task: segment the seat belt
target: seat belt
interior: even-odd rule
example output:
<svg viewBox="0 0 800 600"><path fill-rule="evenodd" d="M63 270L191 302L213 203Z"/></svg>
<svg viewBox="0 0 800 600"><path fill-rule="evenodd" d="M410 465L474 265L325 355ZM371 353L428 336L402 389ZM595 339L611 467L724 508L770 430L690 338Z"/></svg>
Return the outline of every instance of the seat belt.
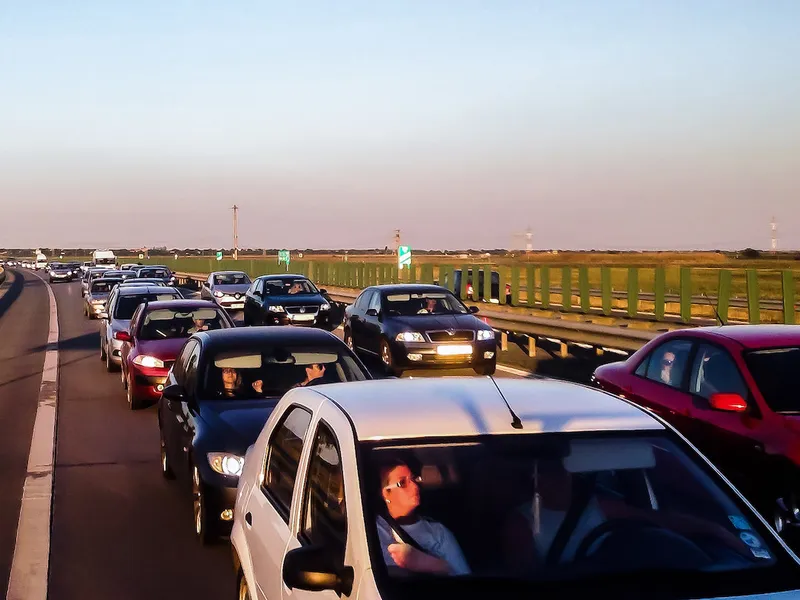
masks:
<svg viewBox="0 0 800 600"><path fill-rule="evenodd" d="M568 510L563 521L554 538L546 559L546 564L551 565L557 564L578 524L590 502L594 492L596 479L596 474L592 473L584 479L582 478L575 480L580 483L580 488L577 492L572 504Z"/></svg>
<svg viewBox="0 0 800 600"><path fill-rule="evenodd" d="M381 516L388 524L397 537L398 537L405 543L424 553L429 554L429 552L424 549L397 521L397 520L386 511Z"/></svg>

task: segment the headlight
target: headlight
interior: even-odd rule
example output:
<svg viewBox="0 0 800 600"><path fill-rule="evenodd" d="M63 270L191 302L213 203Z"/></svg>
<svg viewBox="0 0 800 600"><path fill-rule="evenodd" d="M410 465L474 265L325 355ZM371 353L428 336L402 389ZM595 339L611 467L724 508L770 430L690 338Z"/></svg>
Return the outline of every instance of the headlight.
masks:
<svg viewBox="0 0 800 600"><path fill-rule="evenodd" d="M477 333L477 341L494 340L495 338L495 332L492 330L479 330Z"/></svg>
<svg viewBox="0 0 800 600"><path fill-rule="evenodd" d="M145 355L139 355L134 358L133 363L140 366L147 368L164 368L165 366L164 362L160 359L151 356Z"/></svg>
<svg viewBox="0 0 800 600"><path fill-rule="evenodd" d="M222 298L224 295L224 293L220 291L215 291L214 290L213 295L218 298Z"/></svg>
<svg viewBox="0 0 800 600"><path fill-rule="evenodd" d="M402 332L395 337L396 341L405 342L424 342L425 340L420 332Z"/></svg>
<svg viewBox="0 0 800 600"><path fill-rule="evenodd" d="M244 464L244 457L229 453L208 453L207 455L210 466L217 473L230 476L239 477L242 472Z"/></svg>
<svg viewBox="0 0 800 600"><path fill-rule="evenodd" d="M326 302L320 305L320 309L321 311L325 311L330 310L331 307L329 303Z"/></svg>
<svg viewBox="0 0 800 600"><path fill-rule="evenodd" d="M281 313L285 312L284 308L280 305L270 305L268 309L270 312Z"/></svg>

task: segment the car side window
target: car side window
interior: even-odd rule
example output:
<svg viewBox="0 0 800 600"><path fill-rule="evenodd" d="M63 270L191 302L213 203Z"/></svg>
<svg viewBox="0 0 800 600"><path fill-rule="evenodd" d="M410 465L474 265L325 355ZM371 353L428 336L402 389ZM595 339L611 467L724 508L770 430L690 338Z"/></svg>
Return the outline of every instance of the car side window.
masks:
<svg viewBox="0 0 800 600"><path fill-rule="evenodd" d="M360 294L356 300L354 304L354 308L358 310L365 310L371 296L373 290L367 290Z"/></svg>
<svg viewBox="0 0 800 600"><path fill-rule="evenodd" d="M739 394L743 399L748 399L749 391L734 360L726 350L709 344L704 344L699 347L693 363L690 382L690 392L709 400L714 393L732 393Z"/></svg>
<svg viewBox="0 0 800 600"><path fill-rule="evenodd" d="M380 292L374 292L371 298L368 306L368 310L370 309L374 309L380 312L381 306L381 296Z"/></svg>
<svg viewBox="0 0 800 600"><path fill-rule="evenodd" d="M668 385L674 388L680 388L682 384L686 370L688 359L692 346L692 342L688 340L672 340L666 342L654 349L649 358L646 376L650 380Z"/></svg>
<svg viewBox="0 0 800 600"><path fill-rule="evenodd" d="M197 387L197 372L200 350L199 344L194 344L194 348L185 365L185 370L183 376L183 385L187 396L191 397L195 394Z"/></svg>
<svg viewBox="0 0 800 600"><path fill-rule="evenodd" d="M346 545L347 533L347 522L344 489L344 478L340 452L336 438L328 426L322 421L318 428L314 439L305 488L300 529L303 541L309 544L323 546L335 556L343 557Z"/></svg>
<svg viewBox="0 0 800 600"><path fill-rule="evenodd" d="M638 366L635 371L636 376L645 377L646 375L648 366L651 355L647 355Z"/></svg>
<svg viewBox="0 0 800 600"><path fill-rule="evenodd" d="M197 345L197 341L191 341L186 344L180 352L173 367L173 374L177 382L182 385L185 383L185 375L186 365L188 364L188 360L192 352Z"/></svg>
<svg viewBox="0 0 800 600"><path fill-rule="evenodd" d="M270 440L268 447L262 489L269 500L284 520L288 524L295 482L303 449L303 443L311 421L311 414L308 410L295 406L290 408L277 427Z"/></svg>
<svg viewBox="0 0 800 600"><path fill-rule="evenodd" d="M252 289L252 293L259 296L261 295L263 286L263 280L259 279L254 282Z"/></svg>

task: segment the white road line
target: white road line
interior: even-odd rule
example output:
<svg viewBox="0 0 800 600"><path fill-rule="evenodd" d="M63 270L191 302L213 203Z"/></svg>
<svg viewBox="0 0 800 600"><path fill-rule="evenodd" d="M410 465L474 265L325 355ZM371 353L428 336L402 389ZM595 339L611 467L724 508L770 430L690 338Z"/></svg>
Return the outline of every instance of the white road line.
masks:
<svg viewBox="0 0 800 600"><path fill-rule="evenodd" d="M47 600L48 582L52 504L55 432L57 412L58 346L59 333L56 302L51 287L39 275L48 291L49 299L49 330L37 408L18 523L17 534L7 593L7 600Z"/></svg>
<svg viewBox="0 0 800 600"><path fill-rule="evenodd" d="M531 371L520 369L497 363L496 370L522 377L528 377L532 375Z"/></svg>

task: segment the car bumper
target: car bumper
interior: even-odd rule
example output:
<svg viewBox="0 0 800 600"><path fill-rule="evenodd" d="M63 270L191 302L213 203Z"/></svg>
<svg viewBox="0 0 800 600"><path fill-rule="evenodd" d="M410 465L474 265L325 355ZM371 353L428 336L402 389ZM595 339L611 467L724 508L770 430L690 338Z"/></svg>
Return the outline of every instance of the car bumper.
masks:
<svg viewBox="0 0 800 600"><path fill-rule="evenodd" d="M102 313L104 313L106 309L106 304L104 303L102 304L89 304L89 312L91 315L98 316Z"/></svg>
<svg viewBox="0 0 800 600"><path fill-rule="evenodd" d="M68 282L72 281L73 277L74 276L68 275L63 275L53 274L55 275L50 275L49 278L51 282L63 281Z"/></svg>
<svg viewBox="0 0 800 600"><path fill-rule="evenodd" d="M132 391L138 399L156 402L160 399L169 369L141 369L135 366L131 370L130 384L132 387Z"/></svg>
<svg viewBox="0 0 800 600"><path fill-rule="evenodd" d="M227 310L244 310L244 305L245 301L244 297L237 299L234 297L230 297L226 296L222 298L214 298L219 306Z"/></svg>
<svg viewBox="0 0 800 600"><path fill-rule="evenodd" d="M312 318L307 318L303 315L289 315L285 313L267 313L265 320L267 325L276 325L285 326L289 325L307 327L330 328L332 321L329 312L327 313L320 313Z"/></svg>
<svg viewBox="0 0 800 600"><path fill-rule="evenodd" d="M466 342L462 344L410 343L394 341L390 346L395 364L405 368L442 368L475 367L490 365L496 363L496 345L494 339L477 342ZM459 352L455 354L449 354L448 351L454 350L459 346L469 346L471 350L468 354Z"/></svg>
<svg viewBox="0 0 800 600"><path fill-rule="evenodd" d="M110 344L107 350L110 358L111 362L121 366L121 350L123 342L119 340L112 339Z"/></svg>
<svg viewBox="0 0 800 600"><path fill-rule="evenodd" d="M213 486L206 483L206 509L208 515L213 516L217 533L222 536L229 535L231 531L233 523L233 515L237 492L237 487L220 486ZM226 513L225 516L230 518L224 518L222 513Z"/></svg>

